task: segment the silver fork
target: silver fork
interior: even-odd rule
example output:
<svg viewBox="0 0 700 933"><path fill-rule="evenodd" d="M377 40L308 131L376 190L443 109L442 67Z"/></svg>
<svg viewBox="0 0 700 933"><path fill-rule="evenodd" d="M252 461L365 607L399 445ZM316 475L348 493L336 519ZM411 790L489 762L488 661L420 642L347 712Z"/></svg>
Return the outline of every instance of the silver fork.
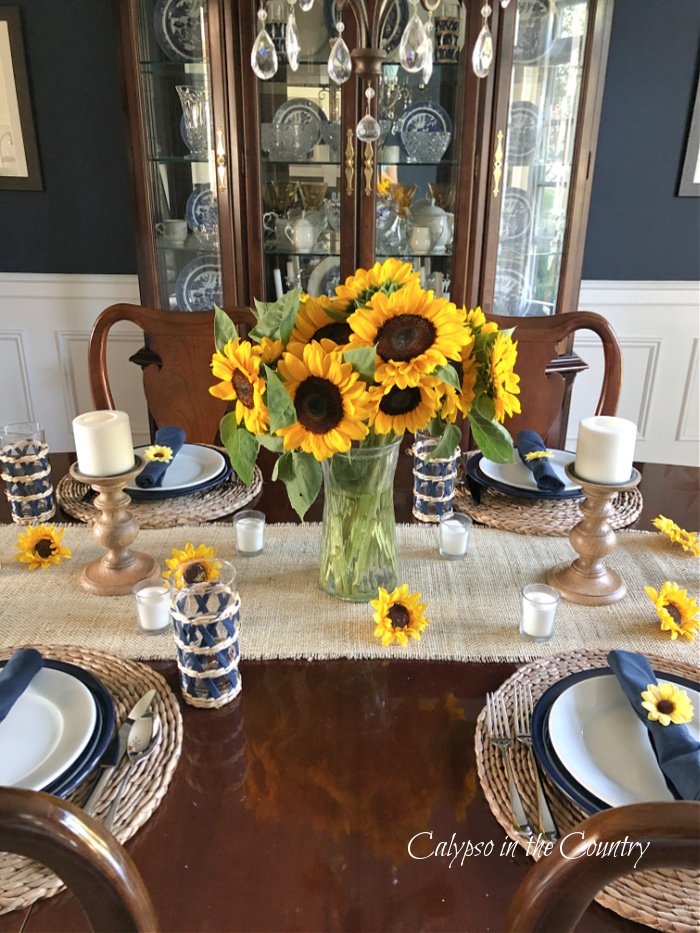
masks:
<svg viewBox="0 0 700 933"><path fill-rule="evenodd" d="M492 694L487 694L486 719L487 732L491 741L502 753L508 779L510 796L512 825L518 833L529 838L535 834L529 822L519 793L514 779L508 754L508 750L513 740L511 735L508 717L503 698Z"/></svg>
<svg viewBox="0 0 700 933"><path fill-rule="evenodd" d="M538 826L541 835L549 841L555 841L559 836L558 830L545 796L540 777L537 762L534 755L531 730L531 722L533 710L533 699L530 685L516 684L514 698L514 722L516 737L518 741L530 750L535 776L538 807Z"/></svg>

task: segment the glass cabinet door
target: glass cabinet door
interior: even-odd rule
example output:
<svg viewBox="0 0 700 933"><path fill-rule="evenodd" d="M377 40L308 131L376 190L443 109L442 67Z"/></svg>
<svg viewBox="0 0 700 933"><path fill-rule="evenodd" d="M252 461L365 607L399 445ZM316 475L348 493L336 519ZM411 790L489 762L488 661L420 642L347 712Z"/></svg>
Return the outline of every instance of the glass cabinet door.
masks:
<svg viewBox="0 0 700 933"><path fill-rule="evenodd" d="M572 172L589 12L588 0L518 0L512 65L493 307L495 314L518 316L549 315L555 313L564 253Z"/></svg>
<svg viewBox="0 0 700 933"><path fill-rule="evenodd" d="M207 44L207 3L203 0L137 0L136 13L139 92L142 110L142 130L151 202L149 216L155 248L157 276L157 295L161 309L190 311L206 310L223 303L211 82Z"/></svg>

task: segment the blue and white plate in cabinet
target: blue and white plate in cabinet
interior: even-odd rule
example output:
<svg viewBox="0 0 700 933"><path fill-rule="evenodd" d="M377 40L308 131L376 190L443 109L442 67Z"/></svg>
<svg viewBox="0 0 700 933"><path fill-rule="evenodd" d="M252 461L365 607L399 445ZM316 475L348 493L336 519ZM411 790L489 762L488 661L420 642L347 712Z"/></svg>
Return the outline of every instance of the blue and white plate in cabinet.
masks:
<svg viewBox="0 0 700 933"><path fill-rule="evenodd" d="M409 105L400 115L397 125L397 132L405 147L406 143L405 133L419 131L429 133L447 133L452 134L452 122L448 113L441 105L433 101L419 101Z"/></svg>
<svg viewBox="0 0 700 933"><path fill-rule="evenodd" d="M555 0L519 0L517 9L516 36L513 52L513 60L515 64L526 65L535 64L545 57L553 46L557 38L558 24L557 6Z"/></svg>
<svg viewBox="0 0 700 933"><path fill-rule="evenodd" d="M157 43L168 58L176 62L189 62L201 60L203 54L202 31L202 22L203 0L157 0L154 10L154 32Z"/></svg>
<svg viewBox="0 0 700 933"><path fill-rule="evenodd" d="M197 257L186 264L179 273L176 282L176 293L177 307L184 311L197 311L210 310L216 305L222 305L222 289L221 270L218 257L214 255L206 255Z"/></svg>
<svg viewBox="0 0 700 933"><path fill-rule="evenodd" d="M199 227L212 228L218 225L218 209L216 197L209 185L205 184L196 186L189 196L185 208L185 217L189 228L193 231Z"/></svg>
<svg viewBox="0 0 700 933"><path fill-rule="evenodd" d="M278 109L273 116L273 124L306 123L314 129L310 142L311 148L322 140L322 127L326 120L325 115L320 107L311 100L304 98L296 98L285 101Z"/></svg>
<svg viewBox="0 0 700 933"><path fill-rule="evenodd" d="M524 101L517 101L512 104L509 117L507 159L509 163L520 165L527 163L534 153L537 145L539 117L539 108L535 103Z"/></svg>
<svg viewBox="0 0 700 933"><path fill-rule="evenodd" d="M506 249L512 249L526 238L531 225L532 217L531 201L526 191L518 188L508 188L504 195L500 221L499 239Z"/></svg>

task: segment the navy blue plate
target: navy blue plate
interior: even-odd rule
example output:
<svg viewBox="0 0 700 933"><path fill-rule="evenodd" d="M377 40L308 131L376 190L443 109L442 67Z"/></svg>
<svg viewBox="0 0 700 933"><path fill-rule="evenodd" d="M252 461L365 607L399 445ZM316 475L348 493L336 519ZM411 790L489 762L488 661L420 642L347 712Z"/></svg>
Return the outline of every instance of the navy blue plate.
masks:
<svg viewBox="0 0 700 933"><path fill-rule="evenodd" d="M466 461L466 467L469 477L479 484L516 498L537 499L549 499L558 500L583 498L583 492L578 490L561 493L556 493L527 490L501 483L486 476L479 467L479 463L483 455L479 453L473 457L469 457Z"/></svg>

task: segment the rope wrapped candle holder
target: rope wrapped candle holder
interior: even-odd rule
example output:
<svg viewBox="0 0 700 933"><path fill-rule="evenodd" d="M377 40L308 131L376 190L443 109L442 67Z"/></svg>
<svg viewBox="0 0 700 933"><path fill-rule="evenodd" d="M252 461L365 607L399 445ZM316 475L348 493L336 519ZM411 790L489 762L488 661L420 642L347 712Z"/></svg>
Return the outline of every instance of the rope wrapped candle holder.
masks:
<svg viewBox="0 0 700 933"><path fill-rule="evenodd" d="M56 510L56 502L51 477L48 445L44 442L43 429L40 425L26 425L28 437L19 438L13 429L23 427L19 425L7 425L0 432L0 476L6 484L6 494L10 507L12 519L15 523L24 525L44 522L53 517Z"/></svg>
<svg viewBox="0 0 700 933"><path fill-rule="evenodd" d="M439 458L429 459L430 452L436 447L440 439L418 431L412 448L413 460L413 515L418 521L438 523L441 516L450 517L453 513L453 500L457 475L457 464L461 453L458 447L449 458Z"/></svg>
<svg viewBox="0 0 700 933"><path fill-rule="evenodd" d="M218 708L232 701L241 691L242 683L238 668L240 657L239 637L241 600L238 592L234 589L235 569L230 562L211 559L196 559L184 563L173 571L171 579L170 602L181 688L185 703L200 708Z"/></svg>

